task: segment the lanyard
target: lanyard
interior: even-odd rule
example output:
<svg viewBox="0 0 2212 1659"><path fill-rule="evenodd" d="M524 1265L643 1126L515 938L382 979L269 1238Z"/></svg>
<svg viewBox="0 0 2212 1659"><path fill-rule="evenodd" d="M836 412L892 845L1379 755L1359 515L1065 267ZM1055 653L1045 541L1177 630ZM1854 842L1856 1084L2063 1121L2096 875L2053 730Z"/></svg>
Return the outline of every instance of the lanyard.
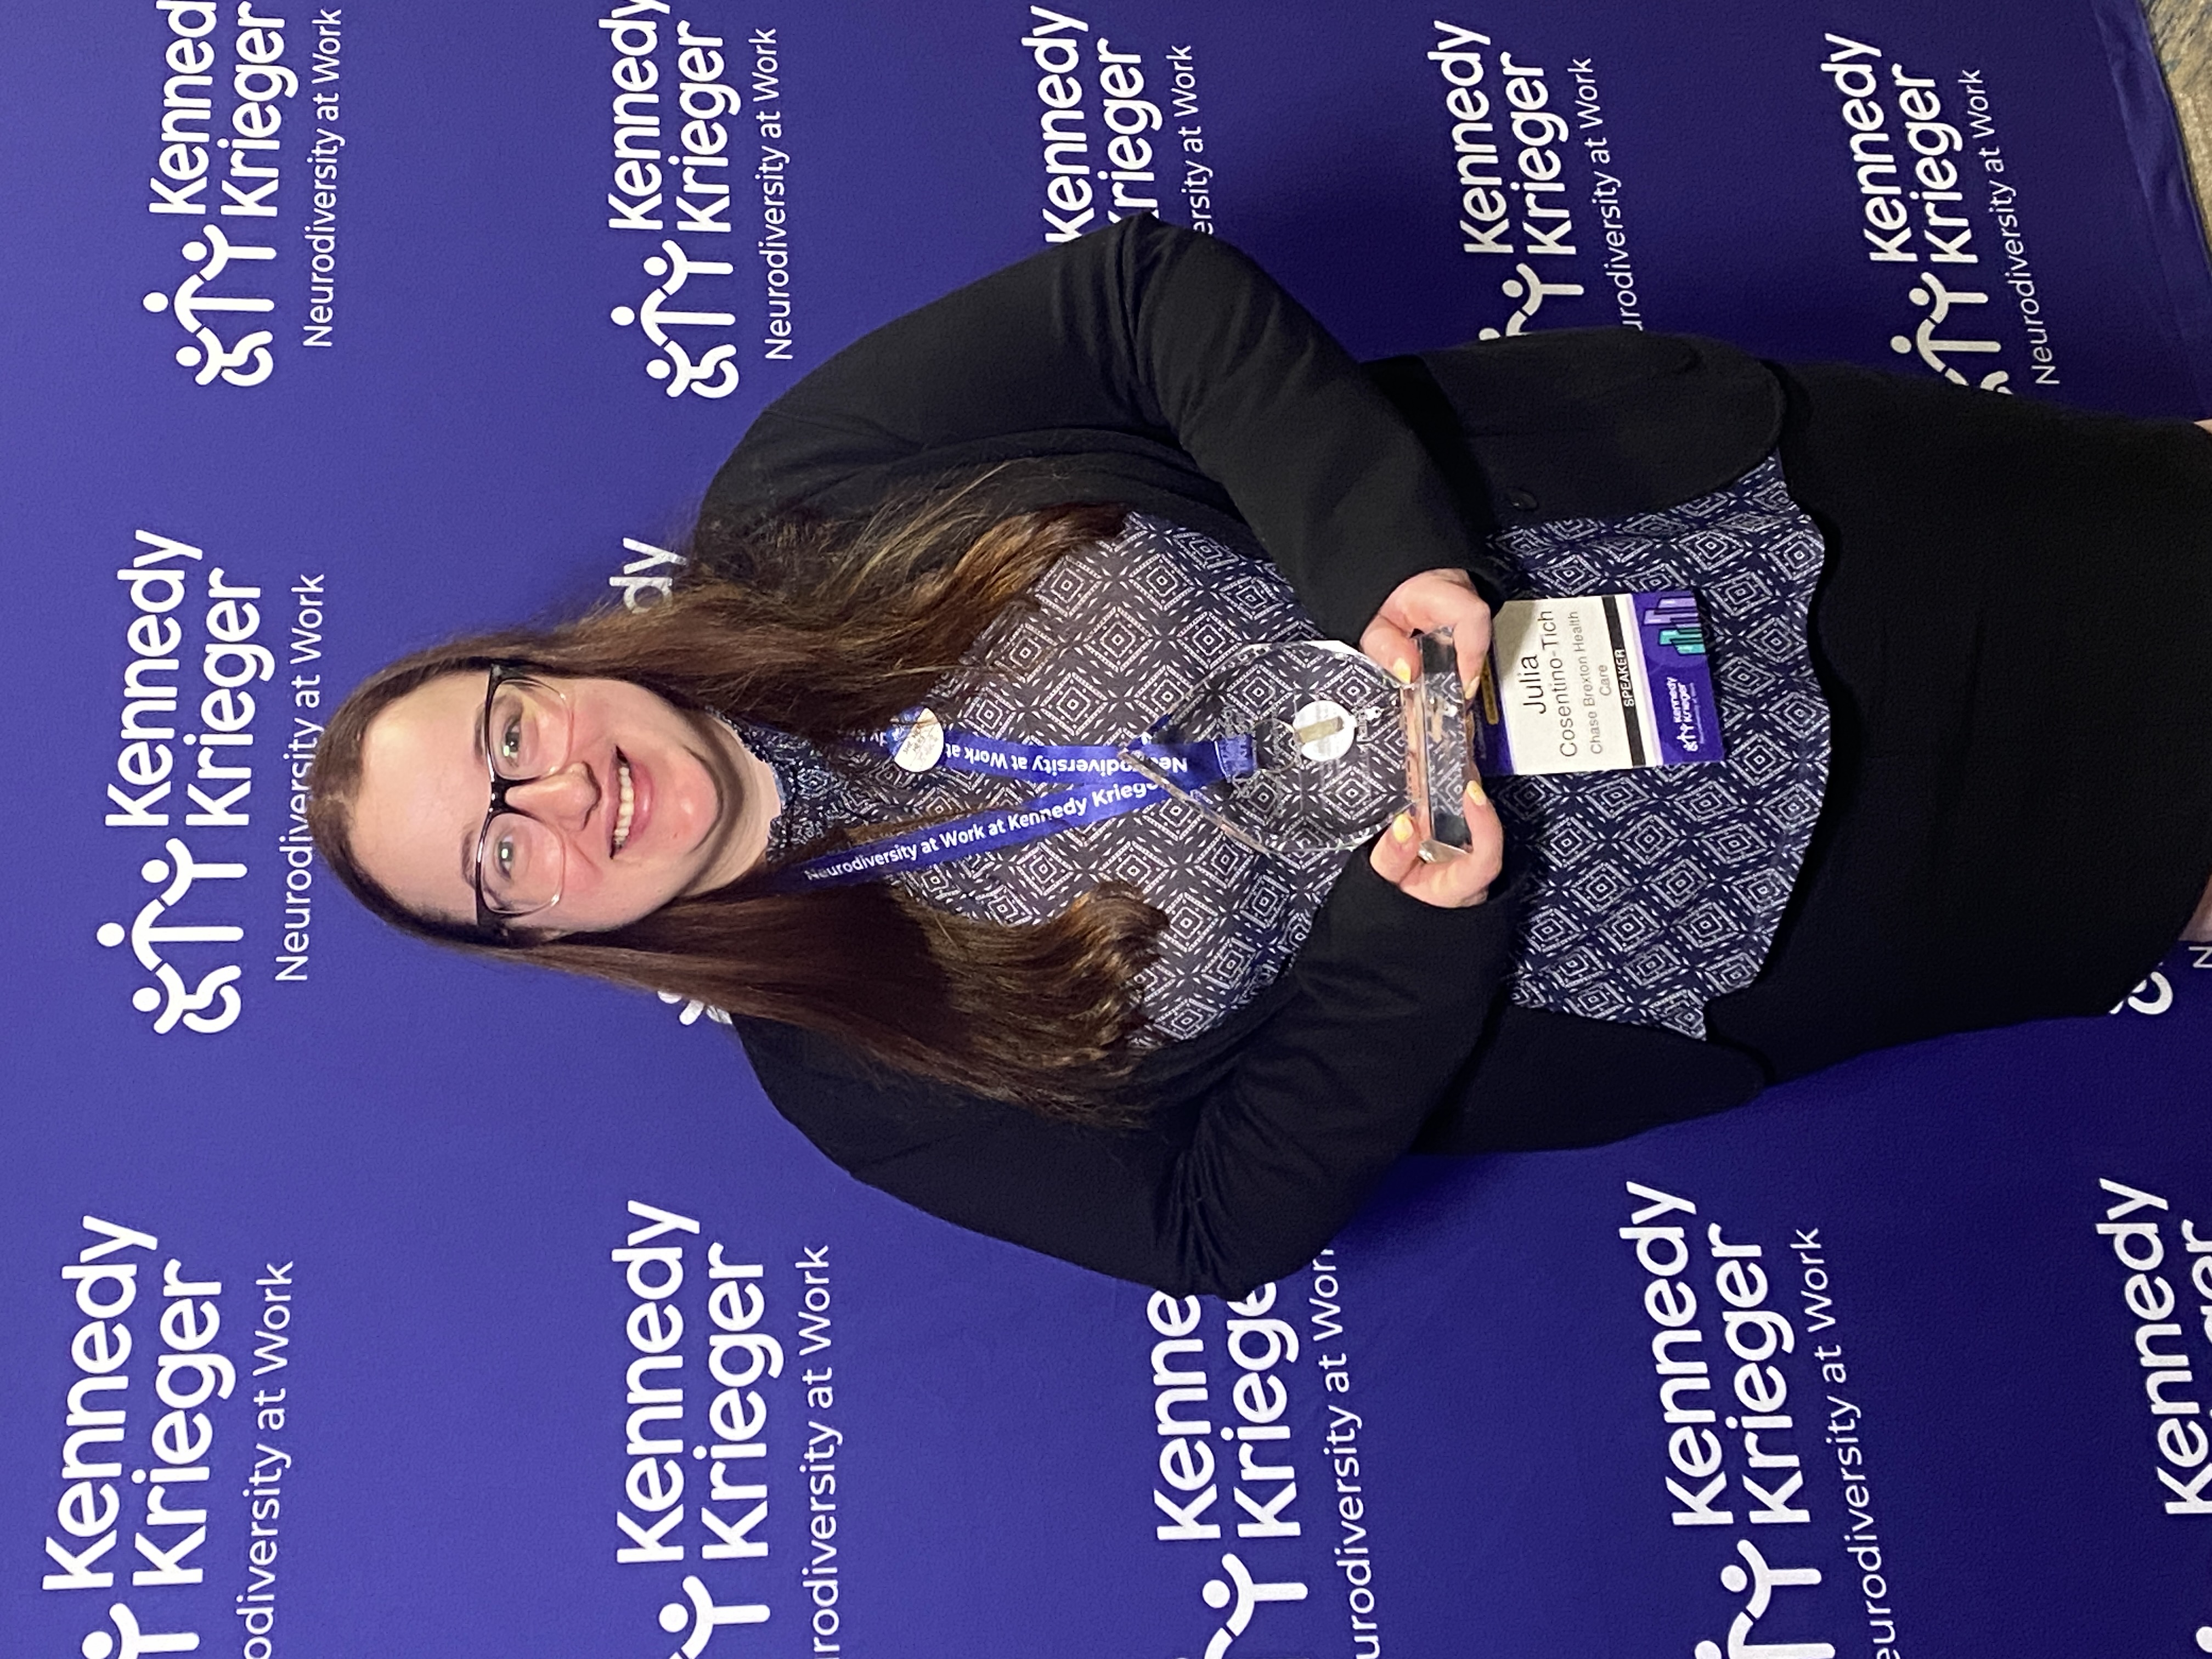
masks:
<svg viewBox="0 0 2212 1659"><path fill-rule="evenodd" d="M920 772L938 766L957 772L1066 784L1071 777L1087 780L1075 787L1054 788L1018 807L980 811L817 856L777 872L766 884L770 890L795 891L864 881L897 872L925 868L1024 843L1149 806L1181 791L1195 791L1256 770L1254 743L1249 734L1187 743L1144 742L1129 745L1039 744L990 738L943 726L927 710L914 710L877 740L901 766ZM1175 781L1176 788L1150 781L1127 765L1127 750L1133 750Z"/></svg>
<svg viewBox="0 0 2212 1659"><path fill-rule="evenodd" d="M1133 750L1186 789L1200 789L1226 779L1244 776L1256 769L1252 738L1247 733L1218 739L1170 744L1148 740L1127 745L1101 744L1077 745L1036 744L981 736L947 727L937 766L963 773L1064 783L1073 777L1113 778L1133 775L1126 756ZM896 753L898 744L893 741L909 728L902 724L885 737L884 746Z"/></svg>

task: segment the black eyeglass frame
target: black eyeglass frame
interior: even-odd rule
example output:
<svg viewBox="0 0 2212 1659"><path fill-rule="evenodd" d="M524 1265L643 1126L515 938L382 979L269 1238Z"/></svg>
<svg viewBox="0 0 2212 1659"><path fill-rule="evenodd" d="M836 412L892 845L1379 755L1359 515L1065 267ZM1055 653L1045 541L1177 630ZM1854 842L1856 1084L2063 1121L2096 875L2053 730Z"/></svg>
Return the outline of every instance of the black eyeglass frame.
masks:
<svg viewBox="0 0 2212 1659"><path fill-rule="evenodd" d="M501 933L520 919L550 909L559 902L566 875L550 901L526 911L509 913L492 908L483 891L484 860L494 825L500 816L511 815L540 822L526 811L508 805L507 797L511 789L539 780L544 772L523 778L507 778L498 772L491 726L494 708L500 686L512 681L529 682L560 698L561 694L544 683L527 664L496 660L489 665L486 696L479 719L478 744L485 759L489 786L489 803L477 836L471 866L477 925L487 933Z"/></svg>

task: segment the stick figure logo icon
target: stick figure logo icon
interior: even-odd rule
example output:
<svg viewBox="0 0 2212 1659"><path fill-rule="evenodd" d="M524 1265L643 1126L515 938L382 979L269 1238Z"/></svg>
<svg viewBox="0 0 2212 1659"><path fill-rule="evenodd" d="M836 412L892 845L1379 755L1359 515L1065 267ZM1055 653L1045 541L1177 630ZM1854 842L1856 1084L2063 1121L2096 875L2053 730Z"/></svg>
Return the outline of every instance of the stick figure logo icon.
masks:
<svg viewBox="0 0 2212 1659"><path fill-rule="evenodd" d="M1220 1558L1225 1577L1208 1580L1201 1589L1201 1597L1210 1608L1228 1611L1223 1625L1212 1634L1205 1650L1204 1659L1224 1659L1232 1644L1249 1629L1257 1606L1267 1602L1302 1601L1307 1598L1308 1587L1301 1582L1267 1583L1258 1581L1239 1557L1230 1552Z"/></svg>
<svg viewBox="0 0 2212 1659"><path fill-rule="evenodd" d="M690 1627L678 1651L670 1659L699 1659L719 1631L726 1626L764 1623L770 1616L770 1607L763 1604L716 1605L704 1583L695 1575L688 1575L680 1582L686 1601L671 1601L659 1610L659 1628L672 1635L684 1633L687 1624Z"/></svg>
<svg viewBox="0 0 2212 1659"><path fill-rule="evenodd" d="M1929 309L1911 335L1896 335L1889 341L1892 349L1901 356L1914 356L1954 384L1967 384L1966 376L1947 360L1952 354L1987 355L2002 351L2002 343L1990 339L1936 337L1934 331L1944 324L1954 307L1986 305L1989 296L1983 293L1948 288L1932 272L1919 276L1907 295L1913 303ZM1999 369L1984 374L1975 384L1984 390L2008 391L2008 371Z"/></svg>
<svg viewBox="0 0 2212 1659"><path fill-rule="evenodd" d="M162 947L193 944L234 944L244 939L244 928L233 924L184 924L163 921L199 881L240 879L248 873L244 862L199 861L179 838L171 837L165 844L170 860L149 859L140 867L142 878L161 890L143 906L130 926L113 921L104 922L94 932L102 948L115 949L128 940L139 963L156 977L158 984L142 986L131 997L132 1006L143 1013L158 1013L153 1030L165 1035L181 1022L192 1031L210 1035L228 1029L237 1018L243 1003L234 985L243 971L234 963L204 972L195 988L188 988L181 973L163 957Z"/></svg>
<svg viewBox="0 0 2212 1659"><path fill-rule="evenodd" d="M1825 1642L1755 1643L1751 1639L1758 1622L1767 1615L1776 1588L1804 1587L1820 1584L1822 1576L1817 1567L1779 1568L1771 1565L1756 1546L1743 1539L1736 1544L1745 1565L1731 1562L1722 1567L1719 1577L1723 1588L1735 1594L1751 1593L1732 1623L1726 1647L1709 1639L1698 1642L1693 1654L1698 1659L1835 1659L1835 1647Z"/></svg>
<svg viewBox="0 0 2212 1659"><path fill-rule="evenodd" d="M711 400L728 396L739 384L736 345L726 341L713 344L696 362L669 331L678 328L728 329L738 322L735 313L672 308L667 303L696 276L730 276L735 269L729 262L690 258L679 244L669 239L662 240L662 254L647 257L641 266L647 276L663 278L639 306L617 305L608 314L617 327L635 326L664 354L646 364L647 376L663 384L671 398L687 393Z"/></svg>
<svg viewBox="0 0 2212 1659"><path fill-rule="evenodd" d="M227 314L264 314L276 309L272 298L248 295L222 296L208 291L208 284L222 276L232 263L273 261L276 247L233 243L212 223L196 232L179 251L186 262L201 267L185 276L173 292L150 291L142 298L144 309L155 314L168 312L194 342L178 348L174 360L185 368L198 368L195 383L206 386L218 379L240 387L260 385L273 373L274 361L268 349L275 337L268 330L255 330L233 343L225 343L210 319Z"/></svg>
<svg viewBox="0 0 2212 1659"><path fill-rule="evenodd" d="M1548 297L1579 297L1586 292L1583 285L1575 283L1547 283L1524 261L1516 264L1517 277L1504 279L1500 289L1506 297L1522 301L1502 332L1506 337L1521 336ZM1486 340L1501 337L1501 331L1492 326L1480 329L1478 337Z"/></svg>
<svg viewBox="0 0 2212 1659"><path fill-rule="evenodd" d="M115 1634L98 1628L84 1636L79 1648L85 1659L137 1659L143 1655L196 1651L200 1647L200 1637L195 1632L161 1633L144 1632L129 1606L120 1601L111 1605L107 1613L116 1627Z"/></svg>

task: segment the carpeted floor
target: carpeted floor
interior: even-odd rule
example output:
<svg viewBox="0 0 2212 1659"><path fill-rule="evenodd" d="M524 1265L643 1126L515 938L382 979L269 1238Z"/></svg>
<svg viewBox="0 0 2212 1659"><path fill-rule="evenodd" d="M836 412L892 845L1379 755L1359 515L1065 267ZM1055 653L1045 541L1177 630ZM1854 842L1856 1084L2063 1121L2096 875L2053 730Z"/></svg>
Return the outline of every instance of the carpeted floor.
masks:
<svg viewBox="0 0 2212 1659"><path fill-rule="evenodd" d="M2206 0L2144 0L2144 6L2178 114L2202 213L2212 180L2212 4Z"/></svg>

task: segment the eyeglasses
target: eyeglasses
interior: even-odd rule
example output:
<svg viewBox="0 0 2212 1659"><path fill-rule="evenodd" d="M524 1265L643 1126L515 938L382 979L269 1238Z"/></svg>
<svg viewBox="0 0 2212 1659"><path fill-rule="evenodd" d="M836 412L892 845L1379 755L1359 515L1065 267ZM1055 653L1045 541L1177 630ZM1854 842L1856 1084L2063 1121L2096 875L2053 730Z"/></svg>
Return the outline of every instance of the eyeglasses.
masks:
<svg viewBox="0 0 2212 1659"><path fill-rule="evenodd" d="M572 732L570 706L561 692L529 677L527 670L504 662L490 667L479 736L489 777L490 803L477 842L473 866L477 924L491 929L556 905L564 890L566 842L558 832L507 803L510 790L556 771L568 760Z"/></svg>

